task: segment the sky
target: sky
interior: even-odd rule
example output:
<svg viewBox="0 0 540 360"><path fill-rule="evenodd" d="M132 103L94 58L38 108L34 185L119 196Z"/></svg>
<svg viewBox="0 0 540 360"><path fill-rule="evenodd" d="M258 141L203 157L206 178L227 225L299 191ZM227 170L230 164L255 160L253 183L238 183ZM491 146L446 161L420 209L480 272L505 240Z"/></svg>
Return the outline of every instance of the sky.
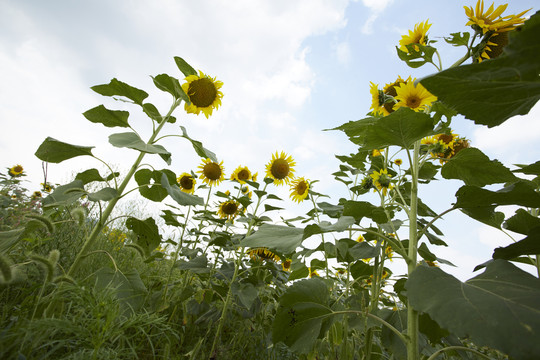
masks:
<svg viewBox="0 0 540 360"><path fill-rule="evenodd" d="M323 131L367 116L370 105L369 83L392 83L398 76L420 78L436 71L431 65L412 70L398 59L395 48L402 36L417 23L427 20L433 24L429 32L447 67L463 55L463 50L446 44L442 38L453 32L468 31L463 6L475 6L475 1L454 1L346 0L199 0L158 0L78 1L0 0L0 119L3 130L0 134L1 169L21 164L28 175L29 189L43 181L42 164L33 154L47 136L76 145L95 146L93 154L125 171L136 158L135 151L111 147L107 140L110 134L124 131L88 122L81 113L98 105L131 111L130 122L142 135L151 132L149 119L134 107L96 94L89 88L115 78L149 92L149 100L165 114L171 103L171 96L155 88L150 77L164 73L182 79L173 57L180 56L194 67L224 82L222 106L208 119L176 110L178 122L165 128L166 134L180 134L179 125L185 126L190 137L200 141L223 161L227 176L241 164L262 176L273 153L284 151L296 160L296 175L319 181L315 186L316 192L332 195L324 201L334 203L348 191L330 175L338 170L339 162L334 156L351 154L357 149L340 131ZM536 162L540 157L540 108L537 104L527 116L518 116L491 130L460 117L453 121L454 130L488 155L506 165ZM453 262L458 268L442 268L463 280L472 277L474 266L490 259L494 248L510 244L511 240L496 230L476 223L459 212L448 214L438 225L445 233L449 248L431 248L437 255ZM170 169L177 173L196 171L200 161L187 140L171 136L161 143L174 155ZM438 212L449 208L461 183L457 181L438 181L419 190L425 202ZM91 167L102 168L99 163L89 158L79 157L48 167L48 180L53 183L67 183L73 174ZM513 14L532 8L529 15L538 10L536 0L512 0L504 14ZM310 208L289 202L281 215L285 217ZM167 167L158 157L147 156L145 160L159 168ZM288 188L273 189L283 199L288 199ZM520 152L514 151L516 142L520 144ZM514 209L500 209L512 215Z"/></svg>

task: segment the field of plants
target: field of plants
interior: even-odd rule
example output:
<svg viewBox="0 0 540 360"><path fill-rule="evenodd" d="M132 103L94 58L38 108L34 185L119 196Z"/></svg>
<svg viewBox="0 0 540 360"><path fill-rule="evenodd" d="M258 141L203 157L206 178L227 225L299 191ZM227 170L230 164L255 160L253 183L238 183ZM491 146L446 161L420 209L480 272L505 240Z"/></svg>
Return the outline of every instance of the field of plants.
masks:
<svg viewBox="0 0 540 360"><path fill-rule="evenodd" d="M183 56L173 58L182 76L162 74L151 77L156 88L171 95L170 109L159 109L148 101L149 93L117 79L90 88L108 101L83 113L85 119L115 131L107 137L112 147L133 149L125 174L94 155L92 146L75 145L47 137L34 153L45 167L81 156L94 158L97 166L78 173L66 184L51 184L45 175L40 192L27 189L24 164L10 164L0 175L0 359L312 359L410 359L540 359L540 160L532 164L506 165L490 158L451 128L457 115L480 126L497 127L513 116L527 114L540 98L540 13L505 14L506 5L485 7L482 0L465 10L472 31L450 34L437 44L428 37L429 21L419 23L398 43L396 61L404 61L412 69L430 65L437 72L422 79L398 77L385 85L371 84L372 106L365 118L325 130L339 132L357 147L355 154L335 155L342 163L333 175L337 183L348 188L349 197L337 199L317 192L317 180L298 176L293 156L280 149L270 156L261 173L242 165L228 173L210 145L190 137L180 118L181 111L210 117L225 100L220 80L192 67ZM490 227L519 234L510 246L495 248L492 257L476 267L476 276L463 282L438 267L449 262L434 255L434 248L448 245L438 223L447 213L458 211ZM201 166L178 174L170 168L172 153L159 142L170 135L191 143ZM447 178L463 182L445 211L437 213L418 194L422 186L436 180L441 187ZM274 190L286 186L293 201L312 204L308 213L287 219L274 216L282 200ZM143 135L130 121L130 111L113 109L116 100L147 116L153 132ZM444 70L436 46L459 46L464 56ZM162 205L158 215L141 214L136 198ZM163 169L156 169L143 161L147 157L161 157ZM389 263L403 263L407 273L393 273ZM506 217L501 206L515 206L515 214ZM317 244L314 248L305 246L308 240ZM226 182L235 190L222 190Z"/></svg>

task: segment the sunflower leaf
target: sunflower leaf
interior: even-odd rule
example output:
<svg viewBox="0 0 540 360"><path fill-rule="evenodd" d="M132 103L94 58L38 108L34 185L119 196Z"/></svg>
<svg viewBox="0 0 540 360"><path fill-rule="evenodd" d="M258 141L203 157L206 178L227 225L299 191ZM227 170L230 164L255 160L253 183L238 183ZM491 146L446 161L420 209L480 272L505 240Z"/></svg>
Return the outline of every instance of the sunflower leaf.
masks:
<svg viewBox="0 0 540 360"><path fill-rule="evenodd" d="M519 241L505 247L499 247L495 249L493 255L493 259L502 259L509 260L513 259L522 255L531 255L540 254L540 227L536 227L531 230L527 237Z"/></svg>
<svg viewBox="0 0 540 360"><path fill-rule="evenodd" d="M55 139L48 136L39 147L35 154L40 160L53 163L59 163L65 160L73 158L78 156L82 156L86 155L93 156L91 151L94 147L92 146L88 147L68 144Z"/></svg>
<svg viewBox="0 0 540 360"><path fill-rule="evenodd" d="M195 206L204 204L204 200L198 196L182 192L178 186L174 184L172 185L169 184L167 173L163 173L161 177L161 186L165 188L170 196L175 201L180 205L186 206L191 205Z"/></svg>
<svg viewBox="0 0 540 360"><path fill-rule="evenodd" d="M175 62L179 69L186 77L190 75L197 75L197 71L186 62L183 58L176 56L174 58Z"/></svg>
<svg viewBox="0 0 540 360"><path fill-rule="evenodd" d="M470 338L476 345L493 347L502 351L517 359L536 359L540 353L540 344L537 340L540 335L540 280L504 260L495 260L488 264L485 272L463 283L436 267L420 266L413 271L405 285L410 303L415 310L426 313L442 327L459 337Z"/></svg>
<svg viewBox="0 0 540 360"><path fill-rule="evenodd" d="M294 227L266 224L260 226L259 230L248 236L241 241L240 246L247 247L266 247L270 249L285 254L293 253L299 245L300 246L303 240L304 229L300 229Z"/></svg>
<svg viewBox="0 0 540 360"><path fill-rule="evenodd" d="M151 170L146 168L138 170L135 174L134 177L136 181L139 186L139 191L142 196L152 201L156 202L160 202L166 198L169 192L161 185L161 181L162 175L166 175L169 181L172 183L176 182L175 174L171 171L167 169L159 170Z"/></svg>
<svg viewBox="0 0 540 360"><path fill-rule="evenodd" d="M122 148L124 147L136 150L147 153L156 154L171 155L168 151L160 145L154 145L145 143L136 133L132 132L128 132L124 133L119 133L113 134L109 136L109 141L113 146Z"/></svg>
<svg viewBox="0 0 540 360"><path fill-rule="evenodd" d="M519 205L527 207L536 208L540 207L540 194L528 182L520 181L507 186L498 191L492 191L475 186L467 185L461 187L456 193L457 202L455 206L461 208L485 207L495 205Z"/></svg>
<svg viewBox="0 0 540 360"><path fill-rule="evenodd" d="M125 225L128 229L133 231L137 235L135 243L142 248L146 256L150 256L152 251L156 249L160 245L161 241L161 237L157 226L153 218L150 217L144 220L140 220L133 217L129 217L126 221Z"/></svg>
<svg viewBox="0 0 540 360"><path fill-rule="evenodd" d="M478 124L482 124L491 127L497 126L513 116L527 114L540 98L540 61L540 42L537 41L540 30L540 13L536 13L527 20L519 30L508 32L509 44L503 49L503 55L495 59L478 63L451 68L420 80L425 87L441 101L452 107L461 114Z"/></svg>
<svg viewBox="0 0 540 360"><path fill-rule="evenodd" d="M126 111L114 110L110 110L105 108L102 104L83 113L83 116L93 123L100 123L107 127L129 127L128 118L130 113Z"/></svg>
<svg viewBox="0 0 540 360"><path fill-rule="evenodd" d="M108 96L123 96L133 101L137 104L142 106L143 100L147 98L148 94L144 91L131 86L114 78L108 83L110 84L97 85L90 88L101 95Z"/></svg>
<svg viewBox="0 0 540 360"><path fill-rule="evenodd" d="M181 136L185 138L191 142L193 147L197 154L203 158L208 158L214 162L218 162L216 155L216 154L209 150L204 147L200 141L194 140L189 137L185 128L185 127L181 126L180 127L182 131L182 135Z"/></svg>
<svg viewBox="0 0 540 360"><path fill-rule="evenodd" d="M157 88L163 91L170 93L176 99L183 99L186 103L190 103L190 99L184 91L181 86L179 80L166 74L162 74L152 77L153 81Z"/></svg>
<svg viewBox="0 0 540 360"><path fill-rule="evenodd" d="M532 215L524 209L519 209L515 211L515 215L506 220L504 226L505 229L518 233L526 235L534 228L540 226L540 218Z"/></svg>

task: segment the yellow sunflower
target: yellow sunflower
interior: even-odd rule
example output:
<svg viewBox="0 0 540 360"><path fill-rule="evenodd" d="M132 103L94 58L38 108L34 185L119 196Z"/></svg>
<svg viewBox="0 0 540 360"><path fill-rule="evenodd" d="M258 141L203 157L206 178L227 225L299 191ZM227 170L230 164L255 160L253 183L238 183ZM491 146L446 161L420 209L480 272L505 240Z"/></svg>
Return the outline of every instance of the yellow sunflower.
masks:
<svg viewBox="0 0 540 360"><path fill-rule="evenodd" d="M16 165L11 168L10 168L8 172L10 176L14 177L18 177L22 175L24 170L22 166L20 165Z"/></svg>
<svg viewBox="0 0 540 360"><path fill-rule="evenodd" d="M202 170L198 171L202 176L202 181L210 186L217 185L224 180L224 169L222 165L223 161L219 163L215 162L208 158L205 158L199 168Z"/></svg>
<svg viewBox="0 0 540 360"><path fill-rule="evenodd" d="M255 248L249 249L247 253L248 253L250 257L254 260L258 260L260 259L262 260L279 261L280 259L281 258L267 248L261 247L257 248Z"/></svg>
<svg viewBox="0 0 540 360"><path fill-rule="evenodd" d="M386 110L384 106L385 104L385 98L384 93L383 91L378 89L378 84L374 84L373 82L370 82L370 93L372 96L372 103L370 109L372 109L374 114L377 115L381 115L385 116L389 114L387 110Z"/></svg>
<svg viewBox="0 0 540 360"><path fill-rule="evenodd" d="M288 258L282 262L282 267L283 271L290 271L291 266L292 262L293 261L289 258Z"/></svg>
<svg viewBox="0 0 540 360"><path fill-rule="evenodd" d="M405 52L409 52L406 45L418 44L423 45L427 45L428 42L427 33L432 24L429 24L427 19L424 23L419 23L415 25L413 31L409 30L407 35L403 35L399 42L400 46L400 50ZM414 46L415 51L419 51L419 46Z"/></svg>
<svg viewBox="0 0 540 360"><path fill-rule="evenodd" d="M243 166L239 166L231 175L230 179L238 181L241 184L246 184L245 180L247 180L252 181L253 177L250 170L249 170L247 166L241 167Z"/></svg>
<svg viewBox="0 0 540 360"><path fill-rule="evenodd" d="M383 106L384 110L384 115L388 115L394 111L394 106L397 101L395 98L397 94L396 89L399 85L410 82L412 81L410 76L405 80L399 76L393 83L385 84L383 89L383 93L386 99Z"/></svg>
<svg viewBox="0 0 540 360"><path fill-rule="evenodd" d="M419 83L416 86L413 81L402 83L395 89L397 94L395 98L399 101L394 105L393 109L396 110L401 107L408 107L415 111L423 111L426 107L431 105L435 101L437 100L437 97L433 95Z"/></svg>
<svg viewBox="0 0 540 360"><path fill-rule="evenodd" d="M274 180L274 184L278 185L287 184L294 178L294 167L296 164L291 156L288 155L282 151L281 154L276 153L272 155L272 160L267 164L266 169L266 176Z"/></svg>
<svg viewBox="0 0 540 360"><path fill-rule="evenodd" d="M251 192L247 186L242 186L241 188L241 192L243 196L247 196L250 200L251 199L253 194L252 191Z"/></svg>
<svg viewBox="0 0 540 360"><path fill-rule="evenodd" d="M373 183L379 191L382 191L383 195L386 195L388 190L392 190L394 186L391 182L391 177L392 176L387 173L387 169L381 169L379 172L375 171L369 176L373 179Z"/></svg>
<svg viewBox="0 0 540 360"><path fill-rule="evenodd" d="M199 115L202 111L207 119L212 113L214 108L217 109L221 104L221 100L224 94L219 90L223 85L223 83L205 74L199 70L199 75L190 75L185 78L187 82L182 85L182 88L189 98L191 103L189 104L185 103L185 110L189 113L193 113Z"/></svg>
<svg viewBox="0 0 540 360"><path fill-rule="evenodd" d="M240 205L237 201L233 200L227 200L229 201L222 202L219 207L218 212L218 216L219 214L220 218L227 219L231 221L233 221L236 216L241 212Z"/></svg>
<svg viewBox="0 0 540 360"><path fill-rule="evenodd" d="M35 199L37 199L42 197L42 193L40 191L36 191L32 194L32 198Z"/></svg>
<svg viewBox="0 0 540 360"><path fill-rule="evenodd" d="M394 159L394 164L398 165L396 166L401 166L403 162L402 159L396 159L395 161Z"/></svg>
<svg viewBox="0 0 540 360"><path fill-rule="evenodd" d="M310 187L309 181L307 180L303 177L295 179L291 182L290 188L290 192L291 190L290 196L293 200L294 201L299 203L303 201L308 196Z"/></svg>
<svg viewBox="0 0 540 360"><path fill-rule="evenodd" d="M357 239L356 241L358 242L362 242L366 240L365 239L363 235L361 234L360 234Z"/></svg>
<svg viewBox="0 0 540 360"><path fill-rule="evenodd" d="M177 179L177 181L182 192L193 194L195 190L195 187L196 181L192 175L188 173L184 172Z"/></svg>
<svg viewBox="0 0 540 360"><path fill-rule="evenodd" d="M469 141L452 132L448 134L443 133L428 137L421 140L421 144L428 145L432 157L440 159L441 163L455 156L461 150L470 146Z"/></svg>
<svg viewBox="0 0 540 360"><path fill-rule="evenodd" d="M494 3L484 12L484 0L477 0L476 8L464 6L465 12L469 20L466 24L466 26L470 25L475 30L481 31L484 35L489 31L493 31L499 33L509 31L524 23L525 19L521 17L531 9L522 12L516 15L509 15L502 17L502 13L506 10L508 4L501 5L494 9Z"/></svg>
<svg viewBox="0 0 540 360"><path fill-rule="evenodd" d="M384 149L373 149L371 154L373 157L382 156L382 154L384 151Z"/></svg>
<svg viewBox="0 0 540 360"><path fill-rule="evenodd" d="M316 270L317 269L313 269L310 267L308 268L309 272L309 276L310 278L315 277L320 277Z"/></svg>
<svg viewBox="0 0 540 360"><path fill-rule="evenodd" d="M50 193L52 191L52 187L48 182L46 183L41 183L42 189L44 191L48 193Z"/></svg>

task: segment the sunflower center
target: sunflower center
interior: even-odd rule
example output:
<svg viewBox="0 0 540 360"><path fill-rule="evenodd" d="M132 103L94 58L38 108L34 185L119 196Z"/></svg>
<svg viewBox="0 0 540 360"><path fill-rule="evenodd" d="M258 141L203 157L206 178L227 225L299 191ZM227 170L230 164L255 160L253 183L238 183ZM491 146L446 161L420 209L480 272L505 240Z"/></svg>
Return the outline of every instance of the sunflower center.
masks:
<svg viewBox="0 0 540 360"><path fill-rule="evenodd" d="M248 170L242 169L243 170L239 171L237 175L239 180L248 180L250 174Z"/></svg>
<svg viewBox="0 0 540 360"><path fill-rule="evenodd" d="M450 144L453 140L454 139L452 135L450 134L442 134L440 135L439 135L438 139L446 144Z"/></svg>
<svg viewBox="0 0 540 360"><path fill-rule="evenodd" d="M414 95L407 98L407 106L410 108L414 109L420 106L421 102L421 100L418 96L414 96Z"/></svg>
<svg viewBox="0 0 540 360"><path fill-rule="evenodd" d="M195 106L200 107L207 107L211 105L216 98L217 94L217 90L214 84L211 79L207 78L202 78L197 80L192 81L189 85L188 94L190 100Z"/></svg>
<svg viewBox="0 0 540 360"><path fill-rule="evenodd" d="M395 82L395 83L389 86L386 90L384 94L392 97L396 97L397 96L397 92L395 88L401 83L399 82ZM383 106L390 113L394 112L393 107L395 105L394 101L386 101Z"/></svg>
<svg viewBox="0 0 540 360"><path fill-rule="evenodd" d="M289 173L290 169L289 163L284 159L276 159L273 163L271 167L271 173L276 179L281 180L286 178Z"/></svg>
<svg viewBox="0 0 540 360"><path fill-rule="evenodd" d="M180 180L180 184L182 187L183 188L187 190L191 190L193 188L194 182L192 177L187 176L183 176Z"/></svg>
<svg viewBox="0 0 540 360"><path fill-rule="evenodd" d="M302 181L297 184L295 189L298 195L302 195L306 192L307 188L307 184L303 181Z"/></svg>
<svg viewBox="0 0 540 360"><path fill-rule="evenodd" d="M234 215L238 209L238 206L233 202L229 202L224 204L223 205L221 209L224 214L228 215Z"/></svg>
<svg viewBox="0 0 540 360"><path fill-rule="evenodd" d="M19 173L23 171L23 169L21 165L17 165L13 168L14 172L15 172Z"/></svg>
<svg viewBox="0 0 540 360"><path fill-rule="evenodd" d="M204 166L203 170L203 174L210 180L219 180L222 174L221 168L218 164L214 163L209 163Z"/></svg>
<svg viewBox="0 0 540 360"><path fill-rule="evenodd" d="M503 49L508 43L508 34L507 32L504 32L496 34L492 35L489 39L489 43L490 42L496 45L490 45L489 48L486 48L486 53L489 57L491 59L495 58L501 55L503 51Z"/></svg>

